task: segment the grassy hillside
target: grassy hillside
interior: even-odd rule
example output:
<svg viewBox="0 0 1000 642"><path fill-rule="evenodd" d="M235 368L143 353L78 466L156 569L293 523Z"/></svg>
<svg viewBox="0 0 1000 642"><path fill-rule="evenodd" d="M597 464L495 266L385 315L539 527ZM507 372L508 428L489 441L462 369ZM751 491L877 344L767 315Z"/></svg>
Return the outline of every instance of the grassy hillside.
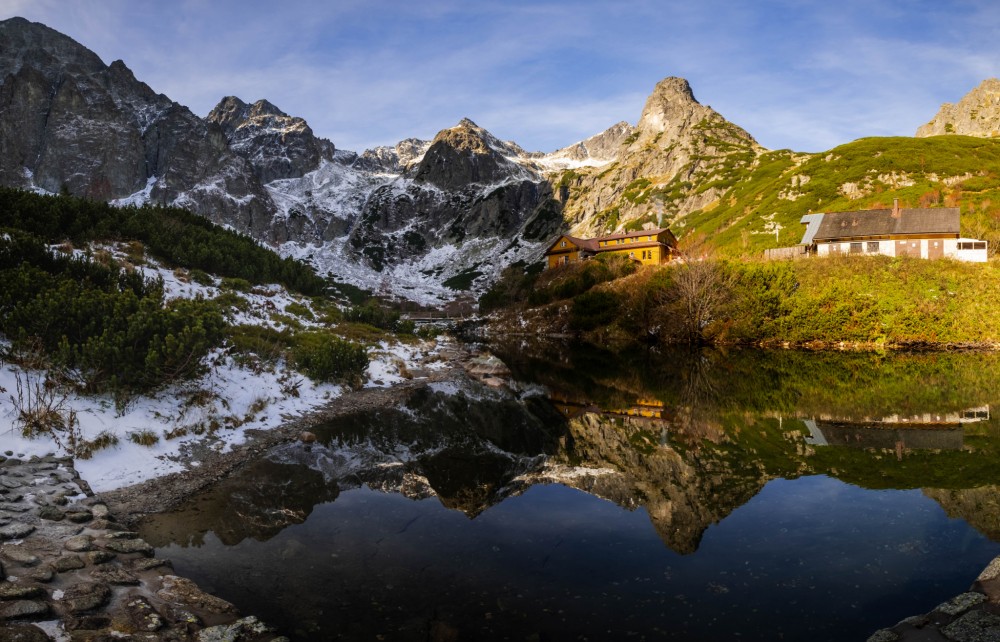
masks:
<svg viewBox="0 0 1000 642"><path fill-rule="evenodd" d="M678 237L704 237L727 255L758 254L767 248L798 244L805 228L799 221L806 213L892 207L893 198L899 198L904 207L960 206L964 235L989 240L1000 249L1000 140L951 135L926 138L891 137L861 139L815 155L784 150L765 152L704 139L712 152L694 153L687 164L671 176L649 174L644 169L658 166L653 158L640 162L630 157L605 168L564 173L556 186L566 197L564 212L572 225L588 217L582 211L596 207L601 210L589 215L595 230L640 229L643 224L660 222L671 227ZM614 191L599 182L604 175L625 187ZM659 153L667 159L670 148Z"/></svg>
<svg viewBox="0 0 1000 642"><path fill-rule="evenodd" d="M961 207L963 234L1000 243L1000 141L960 136L942 136L928 138L864 138L819 154L799 154L785 150L763 153L749 170L734 167L732 173L719 179L715 184L726 184L727 190L720 199L672 222L678 236L701 233L728 254L755 253L770 247L798 244L805 227L798 221L806 213L891 207L894 197L905 207Z"/></svg>
<svg viewBox="0 0 1000 642"><path fill-rule="evenodd" d="M624 345L641 342L837 344L843 342L890 347L945 345L1000 346L1000 330L996 311L1000 309L1000 263L982 264L875 256L847 256L794 261L734 260L708 261L641 269L630 275L610 270L595 261L546 271L540 278L501 281L482 303L494 296L503 305L511 306L494 325L500 334L510 329L576 335L595 345Z"/></svg>

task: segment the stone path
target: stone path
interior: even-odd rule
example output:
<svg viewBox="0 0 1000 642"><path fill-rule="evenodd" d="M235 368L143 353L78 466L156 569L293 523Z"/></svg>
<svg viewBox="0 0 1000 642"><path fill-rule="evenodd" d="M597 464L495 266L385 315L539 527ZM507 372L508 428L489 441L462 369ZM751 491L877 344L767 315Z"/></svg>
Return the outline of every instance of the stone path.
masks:
<svg viewBox="0 0 1000 642"><path fill-rule="evenodd" d="M880 630L868 638L868 642L1000 642L1000 556L981 573L969 591L942 604L926 615L908 618L892 627Z"/></svg>
<svg viewBox="0 0 1000 642"><path fill-rule="evenodd" d="M255 617L240 618L232 604L201 591L192 581L172 575L169 562L152 557L153 548L134 533L117 524L105 505L90 494L88 485L78 477L69 460L50 458L23 461L9 456L0 456L0 642L140 640L259 642L281 639Z"/></svg>

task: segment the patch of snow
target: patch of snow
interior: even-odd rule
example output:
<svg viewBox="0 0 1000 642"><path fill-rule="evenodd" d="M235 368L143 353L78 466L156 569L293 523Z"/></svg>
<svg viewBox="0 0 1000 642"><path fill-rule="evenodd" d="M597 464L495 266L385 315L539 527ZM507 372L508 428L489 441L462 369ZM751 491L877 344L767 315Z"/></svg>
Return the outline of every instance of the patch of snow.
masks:
<svg viewBox="0 0 1000 642"><path fill-rule="evenodd" d="M22 173L28 184L27 190L39 195L46 195L48 196L55 195L55 193L40 187L35 184L35 179L33 171L24 165L22 168Z"/></svg>
<svg viewBox="0 0 1000 642"><path fill-rule="evenodd" d="M611 164L616 161L612 159L608 160L592 158L580 159L573 159L566 156L547 155L534 161L546 171L559 171L592 167L603 167Z"/></svg>
<svg viewBox="0 0 1000 642"><path fill-rule="evenodd" d="M423 256L387 267L380 273L362 262L350 252L349 239L345 236L319 246L305 243L285 243L277 250L284 256L289 256L313 265L319 273L329 275L340 281L383 294L433 307L454 300L466 293L443 286L443 282L473 267L484 275L474 283L471 294L478 297L487 286L498 278L505 267L517 261L533 262L541 258L548 243L491 237L467 239L461 246L449 245L434 248Z"/></svg>
<svg viewBox="0 0 1000 642"><path fill-rule="evenodd" d="M31 623L47 634L50 638L56 642L70 642L72 638L68 635L64 629L61 621L55 620L50 621L36 622Z"/></svg>
<svg viewBox="0 0 1000 642"><path fill-rule="evenodd" d="M118 207L135 206L142 206L150 201L152 191L159 179L155 176L150 176L147 180L145 187L129 196L109 201L110 205Z"/></svg>
<svg viewBox="0 0 1000 642"><path fill-rule="evenodd" d="M118 439L116 446L97 451L90 460L77 459L76 469L97 493L129 485L198 465L185 454L199 444L223 451L246 441L246 431L271 429L324 404L344 393L339 385L314 382L282 362L270 367L239 363L220 349L206 357L207 373L192 381L176 384L118 407L109 396L85 396L69 391L55 393L53 400L66 412L76 412L78 438L91 441L104 432ZM10 450L20 458L66 452L47 435L29 439L18 430L19 389L32 392L45 389L45 373L25 370L13 364L0 362L0 452ZM414 377L413 372L438 359L450 340L441 339L400 345L383 342L370 351L369 385L389 385ZM246 309L234 314L231 322L281 327L280 316L292 302L310 307L310 300L290 294L278 285L254 287L249 293L237 293L247 301ZM150 261L136 267L144 276L163 278L166 299L212 297L220 293L216 284L202 285L189 281L181 274ZM158 440L151 446L141 446L129 437L152 433ZM98 246L124 261L124 249L113 246ZM309 328L320 323L297 316L294 321ZM11 342L0 337L0 348L8 348ZM75 249L77 255L85 255L85 250Z"/></svg>

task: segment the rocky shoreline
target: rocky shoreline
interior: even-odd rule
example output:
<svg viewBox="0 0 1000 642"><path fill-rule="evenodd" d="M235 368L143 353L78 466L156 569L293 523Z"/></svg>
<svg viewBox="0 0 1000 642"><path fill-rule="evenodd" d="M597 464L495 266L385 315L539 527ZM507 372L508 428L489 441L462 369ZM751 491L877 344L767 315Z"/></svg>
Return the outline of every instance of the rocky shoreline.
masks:
<svg viewBox="0 0 1000 642"><path fill-rule="evenodd" d="M232 604L201 591L194 583L172 574L170 562L153 557L153 548L117 521L105 502L92 494L73 468L71 460L51 457L22 460L10 456L0 457L0 579L0 641L41 642L52 640L142 640L263 642L283 639L254 617L241 618Z"/></svg>
<svg viewBox="0 0 1000 642"><path fill-rule="evenodd" d="M996 557L982 572L967 592L959 595L941 604L927 614L907 618L891 627L879 630L869 637L867 642L989 642L1000 641L1000 557Z"/></svg>
<svg viewBox="0 0 1000 642"><path fill-rule="evenodd" d="M72 459L54 457L18 459L12 451L0 456L0 642L39 642L51 640L141 640L259 642L286 640L253 616L241 618L234 605L201 591L192 581L172 575L170 561L153 558L153 548L131 529L147 514L167 511L261 457L277 445L301 438L304 430L343 414L400 403L413 387L452 376L450 370L422 372L418 378L387 388L372 388L349 392L327 405L272 430L249 432L247 442L222 453L208 447L197 447L188 454L198 464L186 470L121 489L95 495L73 467Z"/></svg>
<svg viewBox="0 0 1000 642"><path fill-rule="evenodd" d="M416 373L414 379L388 388L372 388L351 392L274 430L250 432L246 442L223 453L208 447L194 449L189 455L198 464L185 471L96 496L73 468L72 460L53 457L20 459L9 452L0 456L0 641L152 640L258 642L286 640L255 617L241 617L233 605L200 590L193 582L173 575L170 561L153 558L153 549L132 530L144 516L173 509L192 496L266 455L274 447L300 438L311 427L345 414L399 404L416 387L447 379L463 371L487 383L492 370L467 354L451 355L451 369ZM875 632L867 642L891 642L1000 640L1000 558L995 559L968 591L928 612Z"/></svg>
<svg viewBox="0 0 1000 642"><path fill-rule="evenodd" d="M102 493L101 498L124 525L132 527L147 514L172 510L188 498L227 477L240 468L262 457L275 446L299 439L303 432L314 426L344 414L394 405L402 401L412 388L447 376L439 373L433 373L428 376L398 384L388 388L371 388L351 392L312 412L287 422L278 428L264 431L248 431L248 441L225 452L219 452L210 448L198 448L189 455L200 464L178 473L171 474L128 487Z"/></svg>

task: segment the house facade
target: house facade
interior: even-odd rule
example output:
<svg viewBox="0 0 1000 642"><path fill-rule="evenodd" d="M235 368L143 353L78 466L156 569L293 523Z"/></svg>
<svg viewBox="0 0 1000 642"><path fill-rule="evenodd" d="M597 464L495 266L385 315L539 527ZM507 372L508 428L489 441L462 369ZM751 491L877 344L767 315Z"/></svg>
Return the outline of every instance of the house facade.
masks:
<svg viewBox="0 0 1000 642"><path fill-rule="evenodd" d="M800 220L807 226L801 244L818 256L849 254L874 254L931 259L946 258L983 263L988 260L987 241L960 237L960 208L901 208L896 200L892 209L886 209L823 213L806 215Z"/></svg>
<svg viewBox="0 0 1000 642"><path fill-rule="evenodd" d="M613 254L622 255L642 265L658 265L668 262L675 255L677 240L668 228L658 228L615 234L587 239L564 235L558 238L548 249L545 254L548 268L588 259L599 254Z"/></svg>

